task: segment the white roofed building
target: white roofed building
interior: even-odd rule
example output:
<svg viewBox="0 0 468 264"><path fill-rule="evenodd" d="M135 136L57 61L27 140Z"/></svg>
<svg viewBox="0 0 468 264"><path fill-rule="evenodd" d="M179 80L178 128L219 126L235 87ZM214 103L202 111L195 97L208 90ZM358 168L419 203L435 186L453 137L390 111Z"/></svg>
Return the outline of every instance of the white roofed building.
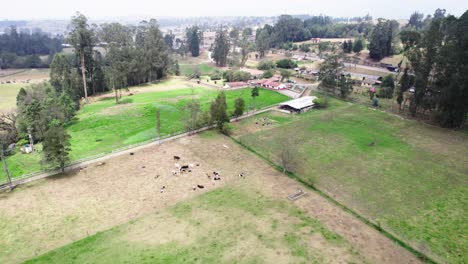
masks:
<svg viewBox="0 0 468 264"><path fill-rule="evenodd" d="M280 109L288 111L291 113L298 113L305 112L313 108L314 106L315 105L313 101L318 98L315 96L306 96L304 97L303 97L292 100L279 104Z"/></svg>

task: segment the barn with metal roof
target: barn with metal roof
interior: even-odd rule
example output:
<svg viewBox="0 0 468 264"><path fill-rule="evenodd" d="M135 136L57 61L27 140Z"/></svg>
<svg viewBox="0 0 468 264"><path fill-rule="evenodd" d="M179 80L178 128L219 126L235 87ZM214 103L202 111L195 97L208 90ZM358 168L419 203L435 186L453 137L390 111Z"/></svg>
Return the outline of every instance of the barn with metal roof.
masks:
<svg viewBox="0 0 468 264"><path fill-rule="evenodd" d="M280 109L288 111L292 113L299 113L307 111L314 107L314 103L313 101L318 98L315 96L307 96L299 98L279 104Z"/></svg>

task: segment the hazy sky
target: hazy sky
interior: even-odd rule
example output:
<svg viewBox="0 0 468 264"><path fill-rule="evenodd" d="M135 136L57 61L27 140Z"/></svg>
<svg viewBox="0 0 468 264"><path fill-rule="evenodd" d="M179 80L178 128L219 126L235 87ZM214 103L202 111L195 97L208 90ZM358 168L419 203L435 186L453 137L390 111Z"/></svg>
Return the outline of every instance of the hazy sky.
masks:
<svg viewBox="0 0 468 264"><path fill-rule="evenodd" d="M58 0L0 0L0 19L68 19L78 10L92 19L147 16L157 17L162 16L249 16L253 15L262 16L271 16L283 14L324 14L339 17L361 16L370 13L373 17L400 18L408 18L411 12L417 10L426 14L432 14L437 7L445 8L448 13L459 16L468 9L468 0L388 0L384 1L378 0L293 0L169 0L80 0L76 1Z"/></svg>

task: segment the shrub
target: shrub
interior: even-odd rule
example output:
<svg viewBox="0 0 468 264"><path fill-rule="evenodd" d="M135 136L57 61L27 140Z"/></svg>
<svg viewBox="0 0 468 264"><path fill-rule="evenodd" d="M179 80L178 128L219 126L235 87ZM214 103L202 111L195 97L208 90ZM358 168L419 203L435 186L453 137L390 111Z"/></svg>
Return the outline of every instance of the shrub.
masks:
<svg viewBox="0 0 468 264"><path fill-rule="evenodd" d="M257 69L262 70L267 70L274 69L276 66L275 62L268 60L262 60L264 61L260 61L259 66L258 64Z"/></svg>
<svg viewBox="0 0 468 264"><path fill-rule="evenodd" d="M392 98L393 96L393 90L395 90L391 87L383 87L379 89L378 93L379 97L384 98Z"/></svg>
<svg viewBox="0 0 468 264"><path fill-rule="evenodd" d="M215 72L210 75L211 80L221 80L223 76L223 73L221 71L217 70Z"/></svg>
<svg viewBox="0 0 468 264"><path fill-rule="evenodd" d="M323 97L321 98L317 98L313 101L315 105L316 108L320 109L327 108L329 104L329 99L327 97Z"/></svg>
<svg viewBox="0 0 468 264"><path fill-rule="evenodd" d="M237 70L229 70L225 72L224 71L223 77L229 82L246 81L250 80L252 76L251 75L250 73Z"/></svg>
<svg viewBox="0 0 468 264"><path fill-rule="evenodd" d="M269 78L273 77L274 73L274 71L272 70L268 70L264 72L262 76L262 78L268 79Z"/></svg>
<svg viewBox="0 0 468 264"><path fill-rule="evenodd" d="M297 63L289 59L281 59L283 60L279 60L276 62L276 66L279 68L288 69L292 69L297 67L298 66Z"/></svg>

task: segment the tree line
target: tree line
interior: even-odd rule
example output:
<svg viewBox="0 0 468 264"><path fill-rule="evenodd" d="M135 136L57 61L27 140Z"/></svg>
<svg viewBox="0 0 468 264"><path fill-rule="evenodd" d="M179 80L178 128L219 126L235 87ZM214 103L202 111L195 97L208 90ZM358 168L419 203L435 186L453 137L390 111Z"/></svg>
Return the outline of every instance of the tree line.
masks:
<svg viewBox="0 0 468 264"><path fill-rule="evenodd" d="M117 103L120 97L118 91L129 86L155 81L165 77L171 68L172 64L165 41L156 20L143 21L137 26L128 26L117 23L103 24L99 26L89 24L86 17L82 14L78 14L71 19L71 31L65 40L74 47L75 53L71 55L61 54L56 55L51 65L51 83L57 89L65 92L76 101L83 97L87 101L87 96L115 89ZM104 43L104 55L95 48L98 42Z"/></svg>
<svg viewBox="0 0 468 264"><path fill-rule="evenodd" d="M51 60L42 61L39 56L42 55L49 55L52 57L56 53L62 51L62 37L51 37L44 33L39 31L31 33L26 31L18 32L15 26L11 26L5 34L0 35L0 68L4 69L9 68L34 68L47 67Z"/></svg>
<svg viewBox="0 0 468 264"><path fill-rule="evenodd" d="M468 10L459 18L452 16L445 16L445 10L438 9L427 27L421 31L410 28L400 33L404 48L404 55L409 59L409 63L404 66L404 73L400 81L400 94L407 92L412 87L415 93L410 96L410 111L412 115L427 112L432 113L441 126L454 128L463 126L467 118L468 110L468 80L467 76L468 68L468 40L467 36L468 28ZM400 95L398 101L401 107L403 99Z"/></svg>

